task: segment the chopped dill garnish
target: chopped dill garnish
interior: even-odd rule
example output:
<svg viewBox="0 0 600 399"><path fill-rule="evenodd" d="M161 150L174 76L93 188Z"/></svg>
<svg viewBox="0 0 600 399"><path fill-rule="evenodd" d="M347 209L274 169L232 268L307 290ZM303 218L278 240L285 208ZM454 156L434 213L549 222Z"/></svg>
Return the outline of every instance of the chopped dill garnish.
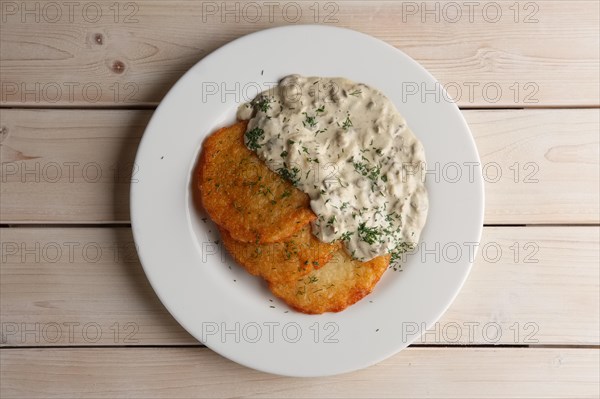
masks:
<svg viewBox="0 0 600 399"><path fill-rule="evenodd" d="M252 104L255 110L261 111L265 113L270 109L271 109L271 105L270 104L271 100L267 97L262 97L256 101L255 100Z"/></svg>
<svg viewBox="0 0 600 399"><path fill-rule="evenodd" d="M363 92L360 90L356 90L350 93L349 94L349 95L356 96L360 95Z"/></svg>
<svg viewBox="0 0 600 399"><path fill-rule="evenodd" d="M364 222L359 225L358 231L358 235L361 240L366 242L371 245L379 241L380 240L381 232L375 228L369 227L366 226L366 222Z"/></svg>
<svg viewBox="0 0 600 399"><path fill-rule="evenodd" d="M345 130L349 129L348 128L353 126L352 122L349 116L349 114L344 122L343 121L342 128Z"/></svg>
<svg viewBox="0 0 600 399"><path fill-rule="evenodd" d="M245 134L247 141L247 147L251 150L255 151L263 145L258 142L264 138L264 130L260 128L257 127L253 129L245 133Z"/></svg>
<svg viewBox="0 0 600 399"><path fill-rule="evenodd" d="M317 125L316 118L316 116L310 116L305 112L301 113L304 115L305 115L305 121L302 122L304 127L308 127L307 126L311 128Z"/></svg>
<svg viewBox="0 0 600 399"><path fill-rule="evenodd" d="M403 254L414 249L415 248L415 244L410 242L403 242L405 241L398 243L394 249L390 252L391 256L391 262L397 261L401 258Z"/></svg>
<svg viewBox="0 0 600 399"><path fill-rule="evenodd" d="M290 182L296 186L299 181L298 173L299 174L300 173L300 169L296 167L291 168L291 169L287 167L287 166L284 162L284 167L277 169L277 173L282 177Z"/></svg>
<svg viewBox="0 0 600 399"><path fill-rule="evenodd" d="M380 166L374 166L370 167L368 164L364 163L357 162L353 162L354 167L355 171L364 176L375 182L376 182L380 175ZM387 181L387 178L383 181Z"/></svg>
<svg viewBox="0 0 600 399"><path fill-rule="evenodd" d="M344 241L348 241L352 235L354 233L350 231L347 231L341 235L340 240Z"/></svg>

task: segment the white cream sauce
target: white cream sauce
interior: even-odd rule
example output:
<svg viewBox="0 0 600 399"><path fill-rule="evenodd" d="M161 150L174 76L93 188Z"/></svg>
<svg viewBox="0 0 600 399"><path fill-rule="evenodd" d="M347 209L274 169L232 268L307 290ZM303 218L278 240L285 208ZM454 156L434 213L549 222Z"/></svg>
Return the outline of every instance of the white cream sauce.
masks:
<svg viewBox="0 0 600 399"><path fill-rule="evenodd" d="M271 169L294 183L296 187L310 196L312 209L318 217L312 226L313 235L325 242L343 240L347 251L355 258L364 261L388 253L396 256L412 248L418 241L427 216L428 200L425 185L418 170L424 170L425 156L423 147L389 99L377 90L366 85L341 78L305 77L291 74L280 81L279 85L260 94L252 102L241 105L238 111L238 119L250 119L244 141Z"/></svg>

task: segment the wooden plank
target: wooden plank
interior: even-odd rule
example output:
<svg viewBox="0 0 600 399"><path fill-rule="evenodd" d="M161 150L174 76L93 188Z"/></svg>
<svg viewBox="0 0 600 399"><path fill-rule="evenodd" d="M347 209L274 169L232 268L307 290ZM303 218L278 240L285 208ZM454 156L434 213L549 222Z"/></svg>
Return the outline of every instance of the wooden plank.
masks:
<svg viewBox="0 0 600 399"><path fill-rule="evenodd" d="M600 223L600 160L599 150L600 110L551 110L530 111L524 110L470 111L463 112L475 138L484 171L486 204L485 223L492 224L592 223Z"/></svg>
<svg viewBox="0 0 600 399"><path fill-rule="evenodd" d="M162 306L148 283L137 260L129 228L3 228L1 232L2 263L0 269L0 317L3 346L130 345L185 345L198 344L172 318ZM591 345L600 344L599 230L595 227L485 227L481 248L471 275L454 303L439 322L415 344L444 344Z"/></svg>
<svg viewBox="0 0 600 399"><path fill-rule="evenodd" d="M2 323L2 345L76 345L193 344L197 342L183 330L164 308L149 284L139 263L130 228L31 228L15 229L1 229L2 252L0 306L0 319ZM35 331L28 335L27 330Z"/></svg>
<svg viewBox="0 0 600 399"><path fill-rule="evenodd" d="M123 222L129 220L129 192L135 154L141 137L151 115L152 111L124 111L102 110L95 111L27 110L2 110L2 128L4 133L1 142L2 178L0 218L3 222Z"/></svg>
<svg viewBox="0 0 600 399"><path fill-rule="evenodd" d="M2 110L2 140L0 146L2 163L0 217L3 223L64 223L129 222L129 183L136 149L151 111L87 110ZM489 224L599 223L599 146L600 111L592 109L568 109L564 110L498 110L488 111L466 110L464 114L474 134L482 159L486 182L486 207L485 222ZM445 175L445 165L439 165L438 170L441 180ZM465 168L463 178L469 177ZM434 173L427 178L437 178Z"/></svg>
<svg viewBox="0 0 600 399"><path fill-rule="evenodd" d="M203 57L224 44L247 33L286 24L317 23L355 29L377 37L406 52L436 76L462 106L489 107L584 106L599 105L599 44L600 31L598 2L593 0L520 2L508 1L475 3L449 2L340 1L330 2L297 1L291 6L278 3L259 2L249 6L241 2L179 1L176 8L168 1L144 1L116 3L112 0L100 0L92 3L47 5L42 2L3 2L3 20L0 26L0 63L2 91L1 104L11 106L124 106L157 103L180 76Z"/></svg>
<svg viewBox="0 0 600 399"><path fill-rule="evenodd" d="M236 364L205 348L161 348L71 349L4 349L0 351L2 386L0 392L5 399L26 397L95 398L155 398L162 397L193 398L210 397L279 398L283 397L306 398L432 398L573 398L597 398L599 391L599 353L597 349L459 348L410 348L370 368L343 375L307 379L276 376L255 371Z"/></svg>

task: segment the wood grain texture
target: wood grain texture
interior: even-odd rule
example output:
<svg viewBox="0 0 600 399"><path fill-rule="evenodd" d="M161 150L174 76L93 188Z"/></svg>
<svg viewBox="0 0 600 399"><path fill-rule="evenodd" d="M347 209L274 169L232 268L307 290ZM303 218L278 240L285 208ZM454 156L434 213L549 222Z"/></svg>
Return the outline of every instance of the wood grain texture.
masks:
<svg viewBox="0 0 600 399"><path fill-rule="evenodd" d="M464 111L464 114L475 138L484 173L486 203L485 224L600 223L600 136L600 111L596 109L582 110L551 110L531 110Z"/></svg>
<svg viewBox="0 0 600 399"><path fill-rule="evenodd" d="M198 344L172 318L162 306L149 285L138 262L130 230L126 228L7 228L0 230L2 237L2 262L0 270L0 320L2 324L2 346L135 345L185 345ZM458 297L439 323L415 344L435 344L596 345L600 344L599 249L599 231L594 227L485 227L480 251L470 276ZM426 260L435 261L429 254Z"/></svg>
<svg viewBox="0 0 600 399"><path fill-rule="evenodd" d="M7 349L0 350L2 386L0 393L3 398L88 398L164 398L229 398L233 397L254 398L280 398L284 397L305 398L458 398L574 398L597 398L599 393L599 353L597 349L566 349L410 348L372 367L344 375L306 379L274 376L245 368L230 361L205 348L129 348L125 349L35 349L31 350Z"/></svg>
<svg viewBox="0 0 600 399"><path fill-rule="evenodd" d="M9 106L123 106L156 104L181 75L210 52L240 36L267 28L289 24L316 23L355 29L377 37L404 51L428 69L450 92L461 106L488 107L587 106L600 104L599 83L600 16L598 2L593 0L520 2L506 1L477 3L472 9L461 2L440 2L348 1L326 2L298 1L292 8L283 3L254 2L254 7L235 1L222 2L179 1L176 8L168 1L115 2L111 0L96 1L91 9L86 3L71 7L62 5L59 10L31 0L24 2L3 2L3 19L0 29L1 104Z"/></svg>
<svg viewBox="0 0 600 399"><path fill-rule="evenodd" d="M3 223L58 223L129 222L129 188L136 149L151 111L91 110L86 111L64 110L1 110L3 134L0 148L2 176L0 219ZM485 172L486 206L485 222L489 224L600 223L599 208L599 147L600 111L592 109L570 109L566 110L471 110L463 111L476 140ZM439 170L443 180L445 165L440 165ZM462 171L464 179L469 178L466 166ZM428 178L437 178L432 173Z"/></svg>
<svg viewBox="0 0 600 399"><path fill-rule="evenodd" d="M26 110L1 110L3 135L0 146L2 165L2 181L0 211L0 219L4 222L60 222L64 223L81 222L120 222L129 220L129 192L136 150L146 125L151 115L151 111L123 111L101 110L96 111Z"/></svg>
<svg viewBox="0 0 600 399"><path fill-rule="evenodd" d="M476 3L473 9L465 2L326 1L256 2L187 0L64 2L0 1L0 107L0 222L4 224L43 224L47 227L0 227L0 398L298 397L523 398L598 398L600 394L600 232L597 226L486 227L473 271L452 306L434 326L411 347L375 366L350 374L306 380L274 376L240 366L205 348L175 321L156 297L139 263L130 227L81 227L76 224L129 223L129 186L135 178L134 154L153 110L169 89L194 64L219 47L245 34L285 24L315 23L356 29L378 38L407 53L430 71L455 99L472 129L484 168L487 224L600 224L599 149L600 107L600 3L596 0L516 2L512 0ZM241 102L246 94L242 81L233 91ZM431 88L419 88L413 96L431 96ZM91 108L87 110L16 109L9 108ZM51 227L55 223L75 225L71 227ZM504 347L464 347L500 344ZM496 111L490 108L527 108Z"/></svg>

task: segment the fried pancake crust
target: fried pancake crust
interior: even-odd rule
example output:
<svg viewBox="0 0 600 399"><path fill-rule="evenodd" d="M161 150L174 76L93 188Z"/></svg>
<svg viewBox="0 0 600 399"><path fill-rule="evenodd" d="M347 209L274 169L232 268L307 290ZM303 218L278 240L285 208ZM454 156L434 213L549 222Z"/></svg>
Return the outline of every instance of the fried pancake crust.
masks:
<svg viewBox="0 0 600 399"><path fill-rule="evenodd" d="M322 267L311 272L295 280L277 284L270 284L271 291L293 308L301 312L311 314L318 314L326 312L339 312L363 298L371 292L389 265L390 255L381 256L366 262L362 262L352 259L341 247L329 262Z"/></svg>
<svg viewBox="0 0 600 399"><path fill-rule="evenodd" d="M281 242L266 244L245 243L234 240L226 230L221 230L221 237L225 247L238 263L242 265L249 273L262 277L271 284L281 284L291 281L295 281L299 278L324 265L331 259L333 255L341 246L340 242L328 244L320 241L310 232L310 225L306 225L298 232Z"/></svg>
<svg viewBox="0 0 600 399"><path fill-rule="evenodd" d="M198 167L198 186L202 203L212 220L221 227L227 230L233 239L244 242L273 243L289 237L316 218L309 205L309 196L269 169L257 155L246 147L243 140L248 121L242 121L231 126L220 129L205 139Z"/></svg>

